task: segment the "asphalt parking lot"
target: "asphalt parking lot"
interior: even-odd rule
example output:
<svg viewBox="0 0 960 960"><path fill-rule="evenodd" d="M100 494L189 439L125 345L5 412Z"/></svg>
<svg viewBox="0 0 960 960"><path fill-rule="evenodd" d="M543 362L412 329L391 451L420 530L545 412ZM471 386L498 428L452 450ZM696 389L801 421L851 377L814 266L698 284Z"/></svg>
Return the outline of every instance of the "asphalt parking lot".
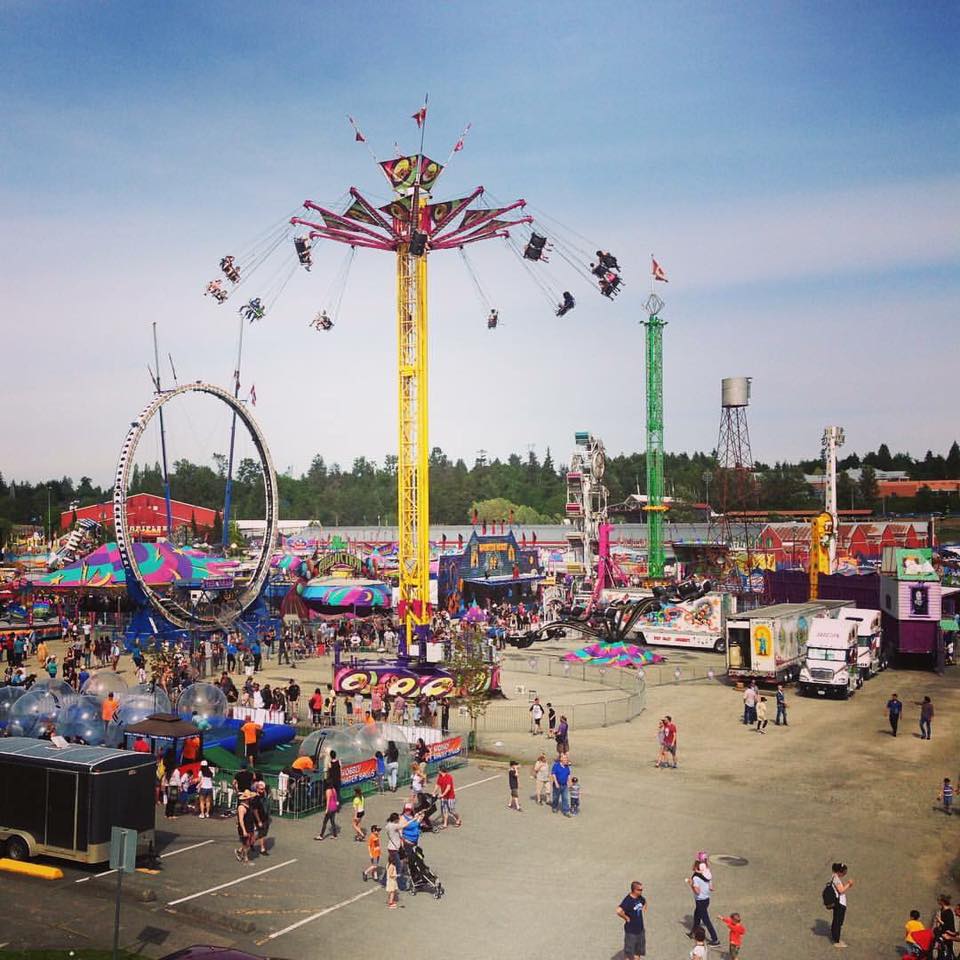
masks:
<svg viewBox="0 0 960 960"><path fill-rule="evenodd" d="M740 695L727 685L705 681L650 687L646 712L633 723L571 733L572 762L583 786L583 813L568 820L524 800L524 813L510 812L504 767L494 763L473 763L455 774L464 828L424 837L424 854L448 891L444 899L401 896L402 910L388 911L382 887L361 881L366 846L351 841L348 821L341 840L313 842L318 820L276 822L270 856L244 868L232 857L235 835L231 820L200 821L190 815L159 824L163 872L126 878L121 943L155 957L192 942L228 943L272 957L300 957L331 950L344 957L362 956L394 943L400 956L484 958L495 957L617 958L621 926L612 913L633 878L644 882L648 899L648 957L685 957L689 947L684 926L693 906L684 878L697 849L709 849L715 862L714 916L738 909L748 929L743 956L831 956L827 913L819 899L832 860L844 859L855 881L844 932L848 958L894 957L909 909L929 914L957 847L960 818L948 818L933 808L941 777L956 777L957 698L953 672L941 678L926 673L890 671L872 680L848 702L790 699L790 726L759 735L739 723ZM108 946L112 934L114 878L67 866L63 880L48 883L0 874L0 897L23 907L0 941L13 946ZM669 712L679 725L679 770L654 769L656 722ZM550 741L519 733L500 736L500 753L518 755L529 781L529 760ZM937 707L933 741L918 740L913 704L928 693ZM882 706L895 688L908 705L897 740L888 734ZM381 823L403 795L371 798L366 823Z"/></svg>

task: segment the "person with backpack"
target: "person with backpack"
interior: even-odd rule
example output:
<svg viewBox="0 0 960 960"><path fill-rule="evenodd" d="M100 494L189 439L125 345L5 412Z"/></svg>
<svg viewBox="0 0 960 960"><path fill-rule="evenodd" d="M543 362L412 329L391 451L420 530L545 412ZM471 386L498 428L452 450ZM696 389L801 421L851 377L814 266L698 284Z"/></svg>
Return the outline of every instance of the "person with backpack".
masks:
<svg viewBox="0 0 960 960"><path fill-rule="evenodd" d="M824 906L832 911L831 939L835 947L844 949L847 945L841 938L841 932L847 908L847 891L854 885L854 881L845 879L849 868L843 862L834 862L832 866L832 875L831 880L825 887L822 894Z"/></svg>

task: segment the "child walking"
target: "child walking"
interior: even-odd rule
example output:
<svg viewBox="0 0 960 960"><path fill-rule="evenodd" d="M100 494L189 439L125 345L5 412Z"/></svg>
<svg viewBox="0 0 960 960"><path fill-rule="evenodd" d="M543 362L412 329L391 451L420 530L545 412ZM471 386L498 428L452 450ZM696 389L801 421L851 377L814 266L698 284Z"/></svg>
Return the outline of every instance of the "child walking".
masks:
<svg viewBox="0 0 960 960"><path fill-rule="evenodd" d="M944 778L940 793L937 799L942 805L944 812L948 815L952 815L952 807L954 792L950 778Z"/></svg>
<svg viewBox="0 0 960 960"><path fill-rule="evenodd" d="M386 877L387 904L389 909L396 909L398 905L398 876L396 863L392 860L388 862Z"/></svg>
<svg viewBox="0 0 960 960"><path fill-rule="evenodd" d="M362 821L365 812L364 797L361 787L356 787L354 791L354 796L352 801L353 811L352 824L355 835L355 842L362 842L366 837L366 833L362 826Z"/></svg>
<svg viewBox="0 0 960 960"><path fill-rule="evenodd" d="M756 724L756 731L761 734L765 733L765 728L768 722L767 715L767 701L765 697L760 697L756 707L756 713L757 717Z"/></svg>
<svg viewBox="0 0 960 960"><path fill-rule="evenodd" d="M379 864L381 853L380 826L373 824L370 829L370 833L367 839L367 843L370 860L370 864L363 872L363 880L366 881L369 877L377 881L379 874Z"/></svg>
<svg viewBox="0 0 960 960"><path fill-rule="evenodd" d="M572 815L578 815L580 810L581 786L577 777L572 777L569 789L570 810Z"/></svg>
<svg viewBox="0 0 960 960"><path fill-rule="evenodd" d="M741 921L740 913L734 912L728 917L721 916L720 919L728 928L729 932L729 956L730 960L735 960L739 957L742 940L746 930Z"/></svg>
<svg viewBox="0 0 960 960"><path fill-rule="evenodd" d="M511 799L507 807L522 812L519 797L519 773L518 762L511 759L508 774L508 780Z"/></svg>

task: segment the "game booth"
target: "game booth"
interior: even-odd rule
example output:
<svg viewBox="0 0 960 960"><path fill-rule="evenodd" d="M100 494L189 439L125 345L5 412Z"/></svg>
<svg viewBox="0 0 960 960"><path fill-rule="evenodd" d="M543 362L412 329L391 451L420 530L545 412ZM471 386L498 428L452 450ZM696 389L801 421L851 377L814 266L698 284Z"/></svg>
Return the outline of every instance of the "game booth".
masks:
<svg viewBox="0 0 960 960"><path fill-rule="evenodd" d="M464 613L475 603L484 608L491 603L533 603L544 575L540 565L538 548L526 549L519 545L512 531L505 534L489 536L472 534L462 552L444 555L439 558L438 575L438 602L454 616Z"/></svg>

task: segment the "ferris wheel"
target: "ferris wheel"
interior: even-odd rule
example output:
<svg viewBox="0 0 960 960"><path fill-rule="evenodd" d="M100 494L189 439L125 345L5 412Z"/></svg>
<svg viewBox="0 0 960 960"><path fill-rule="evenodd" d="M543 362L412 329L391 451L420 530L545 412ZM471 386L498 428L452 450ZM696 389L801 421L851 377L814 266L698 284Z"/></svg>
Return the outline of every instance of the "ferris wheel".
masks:
<svg viewBox="0 0 960 960"><path fill-rule="evenodd" d="M122 447L116 471L113 506L113 515L117 547L129 585L134 584L154 609L176 627L185 630L226 628L256 601L268 576L272 547L276 539L278 520L278 491L275 470L264 436L246 405L229 392L212 384L198 381L168 390L158 391L131 424ZM208 395L226 406L246 430L257 456L263 481L263 511L266 522L265 534L251 569L232 578L230 583L198 584L188 578L159 586L148 581L137 554L144 548L135 540L127 509L129 489L138 446L154 417L173 401L186 395Z"/></svg>

